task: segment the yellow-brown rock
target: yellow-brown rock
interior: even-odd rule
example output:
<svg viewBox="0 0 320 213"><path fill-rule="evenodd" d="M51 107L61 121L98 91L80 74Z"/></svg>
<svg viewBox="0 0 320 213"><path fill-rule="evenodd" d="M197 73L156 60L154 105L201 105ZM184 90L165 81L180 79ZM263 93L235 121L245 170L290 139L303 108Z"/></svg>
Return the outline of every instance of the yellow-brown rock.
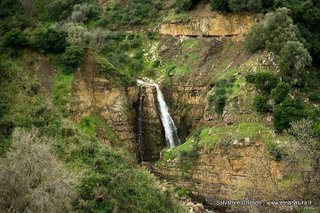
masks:
<svg viewBox="0 0 320 213"><path fill-rule="evenodd" d="M109 126L119 135L120 139L124 141L129 148L136 148L135 137L135 109L134 104L137 97L137 87L122 87L118 86L108 78L99 72L99 68L96 64L93 57L90 54L86 56L82 67L76 71L74 77L72 97L76 100L72 107L73 111L72 120L79 121L83 118L92 114L96 114L102 117Z"/></svg>
<svg viewBox="0 0 320 213"><path fill-rule="evenodd" d="M248 13L232 14L225 14L214 12L212 12L211 15L206 16L190 17L188 20L167 22L164 23L160 26L159 33L164 35L179 36L214 36L218 37L223 36L240 36L247 33L250 28L255 21L256 17Z"/></svg>

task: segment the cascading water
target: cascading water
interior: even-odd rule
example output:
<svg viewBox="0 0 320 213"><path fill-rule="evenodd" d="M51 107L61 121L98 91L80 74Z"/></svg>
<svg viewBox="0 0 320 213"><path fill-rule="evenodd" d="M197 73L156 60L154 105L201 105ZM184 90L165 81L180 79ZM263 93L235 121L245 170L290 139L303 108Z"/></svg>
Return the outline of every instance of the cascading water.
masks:
<svg viewBox="0 0 320 213"><path fill-rule="evenodd" d="M156 88L157 94L158 107L159 107L161 121L164 128L166 141L168 147L172 148L177 146L180 145L180 141L177 133L177 129L173 120L169 113L168 107L164 99L163 93L160 89L159 85L153 82L145 82L141 80L137 80L138 85L150 84Z"/></svg>
<svg viewBox="0 0 320 213"><path fill-rule="evenodd" d="M154 83L154 85L156 88L157 92L157 96L159 107L160 115L162 123L164 127L167 144L170 148L176 147L176 146L180 145L180 141L177 133L177 129L172 118L171 117L169 113L169 111L162 92L160 89L158 84Z"/></svg>

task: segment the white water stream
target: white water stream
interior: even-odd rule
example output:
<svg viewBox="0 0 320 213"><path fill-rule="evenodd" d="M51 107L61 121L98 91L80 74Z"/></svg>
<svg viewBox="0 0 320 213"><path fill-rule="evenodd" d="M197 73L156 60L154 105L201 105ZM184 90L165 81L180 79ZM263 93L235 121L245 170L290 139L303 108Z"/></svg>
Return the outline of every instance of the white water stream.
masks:
<svg viewBox="0 0 320 213"><path fill-rule="evenodd" d="M177 146L180 145L180 141L177 132L177 128L171 116L170 115L168 107L164 99L164 97L159 85L153 82L145 82L141 80L137 80L138 85L150 84L156 88L157 94L158 107L159 107L161 121L164 128L166 141L168 146L168 147L172 148Z"/></svg>

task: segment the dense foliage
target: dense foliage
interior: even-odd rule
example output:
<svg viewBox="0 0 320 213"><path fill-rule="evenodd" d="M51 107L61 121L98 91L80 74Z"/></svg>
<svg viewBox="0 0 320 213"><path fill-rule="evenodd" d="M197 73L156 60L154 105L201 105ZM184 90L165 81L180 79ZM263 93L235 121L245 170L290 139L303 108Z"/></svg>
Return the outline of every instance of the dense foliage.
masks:
<svg viewBox="0 0 320 213"><path fill-rule="evenodd" d="M266 48L266 49L275 53L278 55L278 61L282 77L293 86L304 86L306 67L311 64L311 57L308 51L304 46L297 27L294 24L292 19L289 15L289 10L285 8L279 8L275 12L267 14L265 21L254 26L246 39L246 46L249 51L254 52L260 49Z"/></svg>
<svg viewBox="0 0 320 213"><path fill-rule="evenodd" d="M290 89L291 91L291 86L287 83L279 81L277 77L271 73L259 72L255 74L250 74L246 76L247 82L255 84L256 89L261 93L254 98L253 104L257 112L262 113L273 112L273 123L274 127L278 132L282 132L286 129L290 127L291 122L299 120L308 116L305 105L300 98L295 98L289 95ZM274 101L270 104L270 100Z"/></svg>
<svg viewBox="0 0 320 213"><path fill-rule="evenodd" d="M208 97L208 100L210 104L213 108L216 113L222 115L225 107L228 95L229 92L233 85L234 81L234 79L230 79L226 80L227 79L224 79L217 81L214 88Z"/></svg>

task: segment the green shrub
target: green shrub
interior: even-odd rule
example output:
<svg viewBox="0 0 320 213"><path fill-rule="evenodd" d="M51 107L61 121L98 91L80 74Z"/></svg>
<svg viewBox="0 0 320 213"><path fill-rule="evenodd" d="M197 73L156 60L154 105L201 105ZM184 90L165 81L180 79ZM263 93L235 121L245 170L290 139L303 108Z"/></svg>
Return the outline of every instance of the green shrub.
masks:
<svg viewBox="0 0 320 213"><path fill-rule="evenodd" d="M232 12L249 11L258 12L262 10L262 1L260 0L228 0L228 4L229 8Z"/></svg>
<svg viewBox="0 0 320 213"><path fill-rule="evenodd" d="M22 48L28 45L28 41L26 33L25 33L19 29L18 28L14 28L8 32L3 36L3 43L4 47L11 47L15 49Z"/></svg>
<svg viewBox="0 0 320 213"><path fill-rule="evenodd" d="M266 48L271 51L276 52L274 53L279 54L281 50L288 41L298 41L299 39L299 31L297 27L294 23L292 19L289 15L290 11L286 8L280 8L275 11L276 12L269 13L267 14L266 19L264 24L265 28L266 36Z"/></svg>
<svg viewBox="0 0 320 213"><path fill-rule="evenodd" d="M65 19L71 14L73 7L76 2L76 0L52 0L48 5L49 17L54 21L59 21L63 19Z"/></svg>
<svg viewBox="0 0 320 213"><path fill-rule="evenodd" d="M215 95L213 103L214 104L216 113L221 114L222 114L225 106L227 97L226 96L226 92L224 88L219 88L218 90L217 88Z"/></svg>
<svg viewBox="0 0 320 213"><path fill-rule="evenodd" d="M257 112L262 113L269 112L271 108L269 104L268 103L269 97L266 95L259 95L254 98L254 106Z"/></svg>
<svg viewBox="0 0 320 213"><path fill-rule="evenodd" d="M264 72L260 72L256 74L255 73L254 77L252 76L248 77L252 79L249 79L254 82L255 87L259 90L264 93L268 93L269 94L273 88L275 88L278 82L278 78L272 74L270 73Z"/></svg>
<svg viewBox="0 0 320 213"><path fill-rule="evenodd" d="M98 12L94 5L92 4L85 3L81 4L78 4L74 5L73 10L71 17L71 20L75 22L87 22L91 20L97 18L98 14Z"/></svg>
<svg viewBox="0 0 320 213"><path fill-rule="evenodd" d="M41 28L36 30L34 33L34 42L33 46L38 50L41 52L46 53L51 53L49 52L56 53L61 53L65 51L67 44L66 40L67 34L67 33L61 30L56 29L52 27L44 27L46 28Z"/></svg>
<svg viewBox="0 0 320 213"><path fill-rule="evenodd" d="M309 100L316 103L320 103L320 91L318 90L316 91L314 91L309 94Z"/></svg>
<svg viewBox="0 0 320 213"><path fill-rule="evenodd" d="M307 49L304 48L303 44L297 41L288 41L284 46L280 52L279 66L283 77L286 81L290 82L291 85L295 86L303 84L303 78L305 70L305 67L311 64L312 59Z"/></svg>
<svg viewBox="0 0 320 213"><path fill-rule="evenodd" d="M2 0L0 3L0 8L1 8L0 12L0 16L1 18L5 18L9 16L15 15L16 13L22 9L21 2L18 0Z"/></svg>
<svg viewBox="0 0 320 213"><path fill-rule="evenodd" d="M28 41L26 33L25 33L19 29L15 28L6 33L3 37L3 41L2 42L4 47L9 48L11 48L13 55L17 55L19 50L20 50L29 45L29 41Z"/></svg>
<svg viewBox="0 0 320 213"><path fill-rule="evenodd" d="M251 84L255 83L255 74L247 74L245 77L245 78L248 83L253 83Z"/></svg>
<svg viewBox="0 0 320 213"><path fill-rule="evenodd" d="M119 27L126 26L140 25L150 21L157 16L154 15L159 11L155 9L156 4L150 1L146 0L129 0L125 2L127 3L121 4L118 2L116 2L112 4L108 7L108 12L106 15L105 20L106 18L106 23L113 29L117 29L117 31Z"/></svg>
<svg viewBox="0 0 320 213"><path fill-rule="evenodd" d="M63 63L68 67L72 69L74 69L78 67L79 65L83 60L84 55L84 51L82 47L76 46L70 46L68 47L67 47L66 51L63 55Z"/></svg>
<svg viewBox="0 0 320 213"><path fill-rule="evenodd" d="M214 106L215 113L222 114L226 103L227 97L227 89L232 87L233 85L232 79L226 80L228 79L223 79L215 83L215 88L213 93L209 94L208 99L209 103Z"/></svg>
<svg viewBox="0 0 320 213"><path fill-rule="evenodd" d="M283 46L289 41L298 41L299 30L294 24L292 19L289 15L289 10L286 8L280 8L275 11L267 14L265 20L253 26L246 39L246 48L251 52L264 48L277 54L279 54Z"/></svg>
<svg viewBox="0 0 320 213"><path fill-rule="evenodd" d="M153 68L157 68L161 65L161 61L157 59L154 61L153 60L152 67Z"/></svg>
<svg viewBox="0 0 320 213"><path fill-rule="evenodd" d="M275 102L275 104L279 104L285 100L289 93L291 88L289 84L284 82L279 82L275 88L273 89L272 90L271 95L273 99Z"/></svg>
<svg viewBox="0 0 320 213"><path fill-rule="evenodd" d="M264 49L266 44L265 45L266 39L266 34L264 26L261 24L260 23L253 25L253 26L250 31L247 35L245 41L245 46L246 50L253 53L257 51L258 50Z"/></svg>
<svg viewBox="0 0 320 213"><path fill-rule="evenodd" d="M274 160L279 161L283 159L284 154L284 150L280 148L279 147L278 145L273 142L268 142L267 144L266 142L267 149L270 154L273 158Z"/></svg>
<svg viewBox="0 0 320 213"><path fill-rule="evenodd" d="M194 6L194 0L175 0L175 4L176 10L177 12L188 11Z"/></svg>
<svg viewBox="0 0 320 213"><path fill-rule="evenodd" d="M228 0L210 0L211 8L214 10L225 11L229 11L228 2Z"/></svg>
<svg viewBox="0 0 320 213"><path fill-rule="evenodd" d="M275 105L273 123L274 127L278 132L282 132L286 129L290 127L290 123L301 119L305 117L306 117L306 113L304 105L302 100L300 99L293 99L289 97L287 97L282 103L276 106Z"/></svg>
<svg viewBox="0 0 320 213"><path fill-rule="evenodd" d="M131 65L131 69L136 72L141 72L143 69L143 59L137 59L133 60Z"/></svg>

